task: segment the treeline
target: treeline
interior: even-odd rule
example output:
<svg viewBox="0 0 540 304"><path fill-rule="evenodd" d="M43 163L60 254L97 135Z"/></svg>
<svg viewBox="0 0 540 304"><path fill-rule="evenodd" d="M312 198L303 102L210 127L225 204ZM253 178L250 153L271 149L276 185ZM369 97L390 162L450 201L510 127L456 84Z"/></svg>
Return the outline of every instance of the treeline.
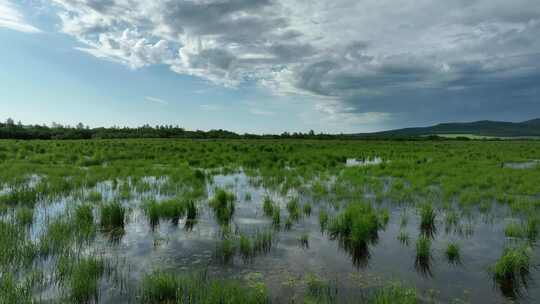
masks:
<svg viewBox="0 0 540 304"><path fill-rule="evenodd" d="M260 138L335 138L336 135L316 134L312 131L308 133L285 133L278 135L237 134L237 133L221 129L205 131L199 130L194 131L186 130L182 127L169 125L161 125L153 127L149 125L145 125L133 128L127 127L90 128L80 123L76 126L65 126L55 123L50 126L42 125L25 125L20 122L16 123L9 118L5 123L0 123L0 139L40 139L44 140L79 139L110 139L133 138L176 138L199 139L247 139L251 138L255 139Z"/></svg>
<svg viewBox="0 0 540 304"><path fill-rule="evenodd" d="M240 134L222 129L205 131L200 130L192 131L186 130L178 126L166 125L157 126L153 127L148 125L134 128L126 127L90 128L80 123L76 126L65 126L54 123L50 126L42 125L23 125L21 122L15 123L10 118L4 123L0 123L0 139L18 139L22 140L39 139L43 140L92 139L165 138L204 139L320 139L359 139L382 140L388 139L397 140L449 140L437 136L417 137L374 137L370 136L366 137L350 134L325 134L321 133L317 134L313 131L306 133L297 132L293 133L285 132L279 135L275 134L260 135L254 134Z"/></svg>

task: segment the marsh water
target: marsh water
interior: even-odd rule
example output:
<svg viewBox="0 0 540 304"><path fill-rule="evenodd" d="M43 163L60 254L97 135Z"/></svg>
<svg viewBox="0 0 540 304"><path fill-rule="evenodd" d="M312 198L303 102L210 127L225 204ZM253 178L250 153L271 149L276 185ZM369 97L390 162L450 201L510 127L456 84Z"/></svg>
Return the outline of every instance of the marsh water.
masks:
<svg viewBox="0 0 540 304"><path fill-rule="evenodd" d="M139 205L147 197L162 199L168 198L155 190L138 194L132 199L123 202L130 210L124 235L113 241L107 234L102 234L92 243L88 252L105 258L116 269L100 282L100 303L136 303L136 289L142 277L156 269L178 272L206 271L212 277L241 279L250 284L265 282L272 300L286 303L302 301L308 275L329 282L335 288L336 298L341 302L352 302L364 293L390 282L405 282L406 286L416 287L426 302L445 303L504 303L508 302L535 303L540 299L540 287L535 283L540 277L539 270L533 269L528 286L519 294L503 294L495 284L488 270L489 266L499 258L506 242L512 242L504 237L504 225L511 220L502 206L486 214L477 212L460 219L459 227L445 227L443 214L439 215L433 237L432 256L428 264L419 266L415 261L415 241L419 233L419 217L414 208L384 202L379 203L391 210L389 224L379 234L378 241L362 250L351 252L344 249L326 233L321 232L318 215L320 209L329 210L327 202L314 203L311 215L303 217L288 230L272 228L271 219L263 215L263 199L268 196L286 212L286 203L292 197L298 197L301 203L311 201L309 197L296 192L278 193L267 189L240 171L233 174L214 176L207 186L208 197L212 197L217 186L226 189L236 195L236 210L230 227L234 231L249 233L271 229L274 234L272 248L267 252L247 261L236 255L231 263L223 263L216 254L223 228L218 225L211 210L206 202L199 202L199 215L195 224L187 225L183 219L176 223L161 221L159 225L152 227ZM38 238L46 221L61 215L69 205L70 197L56 201L39 204L36 210L31 236ZM460 263L448 263L444 255L445 246L451 241L458 241L462 250ZM36 296L45 302L54 302L60 292L52 286ZM91 190L101 192L105 200L114 196L111 183L101 183ZM397 236L405 230L410 237L410 241L400 241ZM308 243L298 241L303 234L308 236ZM535 251L534 261L538 261L538 252ZM154 183L159 183L160 179L149 179Z"/></svg>

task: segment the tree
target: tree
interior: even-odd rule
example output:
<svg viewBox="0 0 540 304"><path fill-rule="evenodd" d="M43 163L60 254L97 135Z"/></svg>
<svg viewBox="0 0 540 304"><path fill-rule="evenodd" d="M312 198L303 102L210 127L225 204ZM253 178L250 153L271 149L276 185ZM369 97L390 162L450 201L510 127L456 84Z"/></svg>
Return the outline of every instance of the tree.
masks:
<svg viewBox="0 0 540 304"><path fill-rule="evenodd" d="M12 118L8 118L6 121L6 125L9 126L14 126L15 124L14 120Z"/></svg>

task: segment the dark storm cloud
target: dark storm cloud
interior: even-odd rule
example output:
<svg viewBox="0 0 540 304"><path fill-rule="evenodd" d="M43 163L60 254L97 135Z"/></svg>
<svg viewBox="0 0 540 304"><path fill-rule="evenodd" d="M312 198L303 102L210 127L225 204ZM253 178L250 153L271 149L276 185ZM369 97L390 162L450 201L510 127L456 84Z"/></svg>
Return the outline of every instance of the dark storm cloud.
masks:
<svg viewBox="0 0 540 304"><path fill-rule="evenodd" d="M74 35L89 47L83 50L96 56L108 58L136 67L157 63L168 64L174 72L199 76L221 84L235 86L249 78L280 94L302 94L314 99L318 109L329 115L379 113L369 117L393 118L395 122L423 123L435 119L443 120L487 118L507 116L518 119L540 115L538 105L538 85L540 65L540 2L536 0L406 1L399 5L389 0L298 1L294 0L158 0L154 1L130 0L51 0L59 6L64 32Z"/></svg>

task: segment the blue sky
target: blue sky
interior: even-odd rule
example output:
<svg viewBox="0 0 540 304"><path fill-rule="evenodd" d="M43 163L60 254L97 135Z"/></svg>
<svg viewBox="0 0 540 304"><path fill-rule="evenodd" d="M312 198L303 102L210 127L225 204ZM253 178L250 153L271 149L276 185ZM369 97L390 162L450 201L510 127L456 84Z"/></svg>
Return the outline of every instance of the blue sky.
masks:
<svg viewBox="0 0 540 304"><path fill-rule="evenodd" d="M73 125L80 121L91 126L170 124L202 130L222 128L238 132L273 133L314 130L318 132L365 132L400 127L426 125L439 122L490 119L517 121L540 117L540 2L531 0L502 1L497 0L455 1L448 3L437 1L407 1L399 8L390 1L318 1L302 2L290 0L131 0L0 0L0 121L9 117L28 123L49 124L53 121Z"/></svg>

